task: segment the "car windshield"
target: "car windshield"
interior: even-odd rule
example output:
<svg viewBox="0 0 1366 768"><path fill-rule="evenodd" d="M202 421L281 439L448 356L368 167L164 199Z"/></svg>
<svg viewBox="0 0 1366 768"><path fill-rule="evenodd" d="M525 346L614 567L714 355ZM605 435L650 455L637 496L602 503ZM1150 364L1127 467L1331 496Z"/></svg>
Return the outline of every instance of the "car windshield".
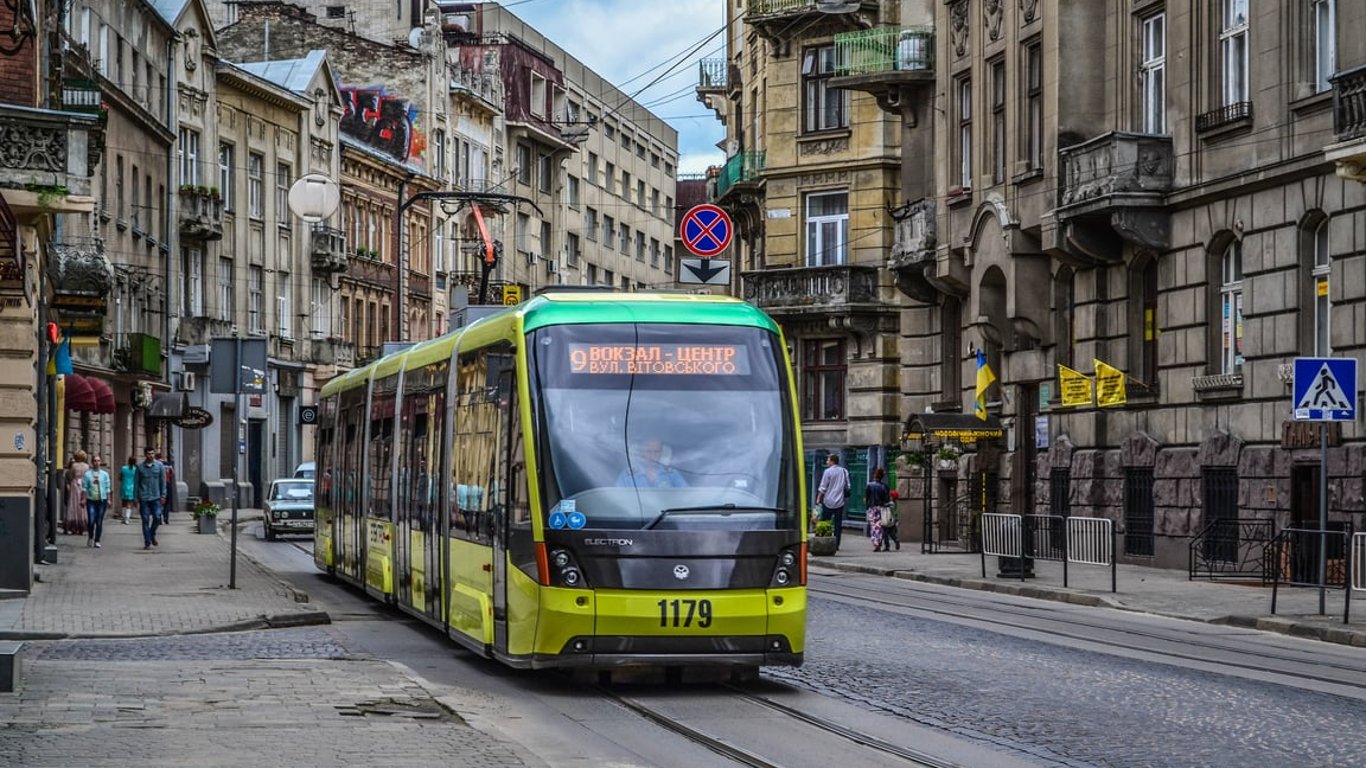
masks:
<svg viewBox="0 0 1366 768"><path fill-rule="evenodd" d="M304 501L313 499L314 491L314 484L310 482L283 481L274 483L271 492L271 500Z"/></svg>
<svg viewBox="0 0 1366 768"><path fill-rule="evenodd" d="M788 392L776 336L759 328L694 325L613 324L548 327L535 332L532 343L542 429L541 450L549 528L627 529L767 529L795 527L799 518Z"/></svg>

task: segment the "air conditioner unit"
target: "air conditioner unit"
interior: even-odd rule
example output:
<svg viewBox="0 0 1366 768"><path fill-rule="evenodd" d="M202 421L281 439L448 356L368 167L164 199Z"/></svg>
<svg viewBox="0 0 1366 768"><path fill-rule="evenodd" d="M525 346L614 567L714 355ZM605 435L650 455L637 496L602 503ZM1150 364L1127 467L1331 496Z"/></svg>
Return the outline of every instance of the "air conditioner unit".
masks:
<svg viewBox="0 0 1366 768"><path fill-rule="evenodd" d="M555 274L559 271L558 262L554 260L546 260L546 272L551 275Z"/></svg>
<svg viewBox="0 0 1366 768"><path fill-rule="evenodd" d="M177 374L176 391L192 392L196 387L196 373L188 371L183 371Z"/></svg>
<svg viewBox="0 0 1366 768"><path fill-rule="evenodd" d="M537 254L530 252L525 253L527 263L530 267L536 263L538 257Z"/></svg>

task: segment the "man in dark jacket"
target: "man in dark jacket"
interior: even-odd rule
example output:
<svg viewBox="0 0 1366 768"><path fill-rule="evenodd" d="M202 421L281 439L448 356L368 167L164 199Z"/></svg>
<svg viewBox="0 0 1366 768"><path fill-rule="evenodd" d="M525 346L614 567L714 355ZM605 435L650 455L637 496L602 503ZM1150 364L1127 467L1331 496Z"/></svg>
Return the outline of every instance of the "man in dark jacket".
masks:
<svg viewBox="0 0 1366 768"><path fill-rule="evenodd" d="M156 532L161 522L162 510L166 495L166 471L164 465L155 459L155 449L148 447L144 453L144 461L136 466L134 496L138 500L144 539L144 550L158 546Z"/></svg>

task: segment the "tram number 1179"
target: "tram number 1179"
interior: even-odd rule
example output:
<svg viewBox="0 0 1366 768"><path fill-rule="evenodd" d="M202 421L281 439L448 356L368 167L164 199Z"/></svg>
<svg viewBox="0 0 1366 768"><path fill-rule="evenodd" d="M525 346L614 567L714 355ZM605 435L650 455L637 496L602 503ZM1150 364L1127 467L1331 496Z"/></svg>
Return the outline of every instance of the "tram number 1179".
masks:
<svg viewBox="0 0 1366 768"><path fill-rule="evenodd" d="M696 619L696 626L704 629L710 627L712 622L712 605L710 600L679 599L667 600L658 600L661 627L692 627Z"/></svg>

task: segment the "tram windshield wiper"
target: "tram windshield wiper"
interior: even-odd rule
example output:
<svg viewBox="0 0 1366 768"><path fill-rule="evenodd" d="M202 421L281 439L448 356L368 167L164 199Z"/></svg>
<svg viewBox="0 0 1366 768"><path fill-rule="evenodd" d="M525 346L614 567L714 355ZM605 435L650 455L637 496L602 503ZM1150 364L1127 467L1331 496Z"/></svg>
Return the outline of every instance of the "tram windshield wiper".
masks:
<svg viewBox="0 0 1366 768"><path fill-rule="evenodd" d="M715 505L706 505L668 508L661 511L644 529L648 530L652 529L669 516L674 513L701 512L722 515L727 515L733 512L771 512L777 514L788 514L788 510L782 508L769 506L760 506L738 505L730 503Z"/></svg>

